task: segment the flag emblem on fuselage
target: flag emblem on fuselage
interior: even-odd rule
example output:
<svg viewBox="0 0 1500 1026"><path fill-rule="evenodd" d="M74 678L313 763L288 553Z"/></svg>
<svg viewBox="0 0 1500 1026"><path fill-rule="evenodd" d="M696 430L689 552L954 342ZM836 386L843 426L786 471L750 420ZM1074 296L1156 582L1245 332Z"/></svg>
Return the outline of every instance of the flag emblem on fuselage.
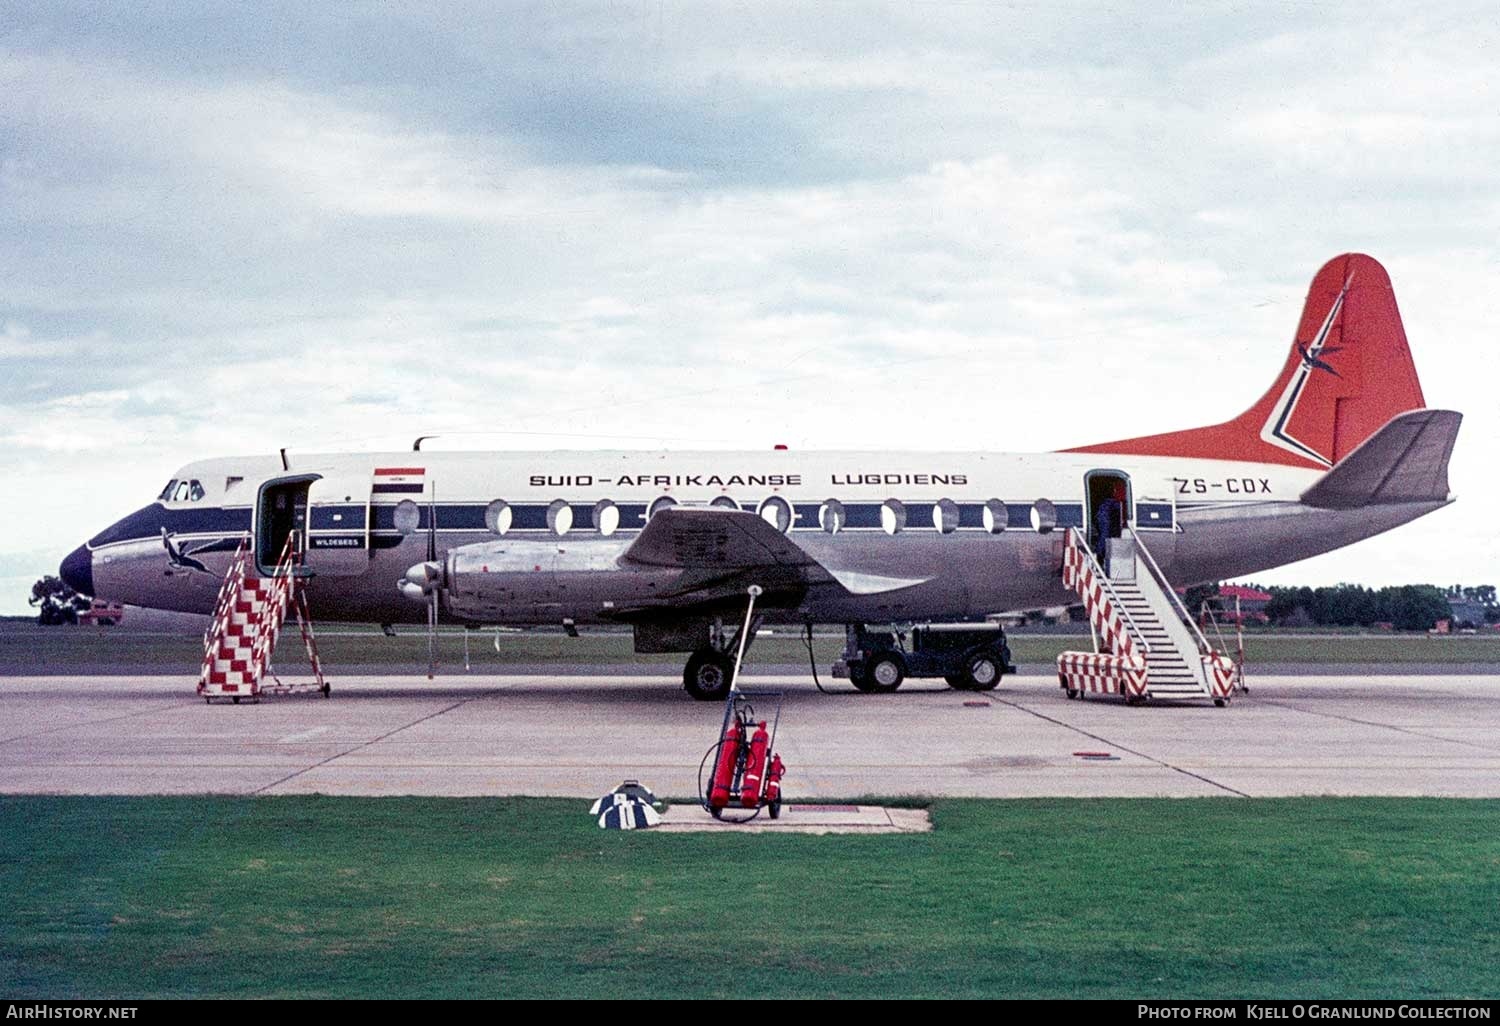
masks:
<svg viewBox="0 0 1500 1026"><path fill-rule="evenodd" d="M373 475L373 486L372 490L374 494L419 494L423 492L425 481L425 468L401 467L375 468Z"/></svg>

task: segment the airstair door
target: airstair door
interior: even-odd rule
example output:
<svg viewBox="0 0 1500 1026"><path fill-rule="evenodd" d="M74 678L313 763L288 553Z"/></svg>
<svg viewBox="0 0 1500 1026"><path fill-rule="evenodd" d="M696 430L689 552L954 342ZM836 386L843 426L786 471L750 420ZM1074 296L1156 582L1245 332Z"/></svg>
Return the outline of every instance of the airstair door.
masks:
<svg viewBox="0 0 1500 1026"><path fill-rule="evenodd" d="M308 493L307 540L303 564L315 575L348 576L362 574L368 569L370 560L370 523L372 484L369 469L362 468L357 472L338 472L324 475L311 482Z"/></svg>

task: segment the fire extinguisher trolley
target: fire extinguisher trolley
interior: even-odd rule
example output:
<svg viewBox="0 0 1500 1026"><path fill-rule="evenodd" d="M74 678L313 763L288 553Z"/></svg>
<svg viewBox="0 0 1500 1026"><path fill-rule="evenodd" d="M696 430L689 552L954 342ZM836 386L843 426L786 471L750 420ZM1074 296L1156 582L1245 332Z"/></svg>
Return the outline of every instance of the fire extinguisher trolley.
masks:
<svg viewBox="0 0 1500 1026"><path fill-rule="evenodd" d="M752 618L754 602L763 589L753 585L748 590L750 599L734 667L734 672L717 740L706 752L699 769L699 796L702 807L717 819L726 819L726 813L736 814L728 821L747 822L766 809L772 819L778 818L782 809L781 782L785 767L774 746L781 712L783 691L741 690L738 686L739 671ZM770 720L759 719L754 705L756 701L775 705Z"/></svg>

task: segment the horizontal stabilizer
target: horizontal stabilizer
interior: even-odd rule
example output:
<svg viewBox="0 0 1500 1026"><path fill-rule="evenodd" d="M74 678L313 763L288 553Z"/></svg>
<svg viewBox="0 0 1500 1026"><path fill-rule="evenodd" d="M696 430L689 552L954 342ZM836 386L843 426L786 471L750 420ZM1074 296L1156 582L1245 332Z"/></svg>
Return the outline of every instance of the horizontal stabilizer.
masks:
<svg viewBox="0 0 1500 1026"><path fill-rule="evenodd" d="M1344 458L1301 496L1302 502L1315 507L1333 509L1353 509L1371 505L1422 502L1446 502L1450 498L1447 467L1463 415L1453 411L1424 409L1398 414Z"/></svg>

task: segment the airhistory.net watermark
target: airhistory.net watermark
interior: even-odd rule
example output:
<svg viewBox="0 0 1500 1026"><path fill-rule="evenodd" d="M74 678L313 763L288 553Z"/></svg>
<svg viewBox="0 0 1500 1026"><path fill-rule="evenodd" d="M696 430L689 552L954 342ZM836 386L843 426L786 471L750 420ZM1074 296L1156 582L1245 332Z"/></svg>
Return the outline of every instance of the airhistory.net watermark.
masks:
<svg viewBox="0 0 1500 1026"><path fill-rule="evenodd" d="M6 1006L5 1020L42 1020L65 1019L99 1020L116 1019L135 1019L138 1006L95 1006L55 1005L43 1003L11 1003Z"/></svg>

